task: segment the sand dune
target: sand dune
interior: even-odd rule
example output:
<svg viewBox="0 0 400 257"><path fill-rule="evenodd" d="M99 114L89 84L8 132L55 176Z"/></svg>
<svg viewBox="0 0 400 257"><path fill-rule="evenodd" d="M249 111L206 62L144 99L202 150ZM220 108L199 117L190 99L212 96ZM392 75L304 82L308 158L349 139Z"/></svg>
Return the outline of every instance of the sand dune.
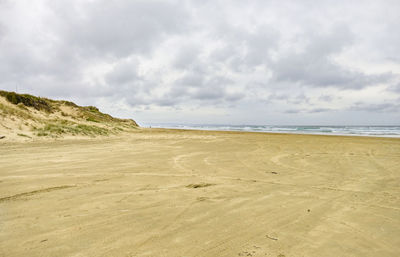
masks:
<svg viewBox="0 0 400 257"><path fill-rule="evenodd" d="M35 96L27 94L20 94L0 90L0 140L9 142L24 141L29 141L41 139L47 140L49 138L85 138L108 135L107 136L119 135L136 130L139 126L134 120L116 118L102 112L97 108L93 106L79 106L72 102L61 100L54 100Z"/></svg>
<svg viewBox="0 0 400 257"><path fill-rule="evenodd" d="M152 130L142 129L125 137L15 143L0 142L0 256L194 256L326 256L400 256L400 139L324 136L290 135L202 131Z"/></svg>

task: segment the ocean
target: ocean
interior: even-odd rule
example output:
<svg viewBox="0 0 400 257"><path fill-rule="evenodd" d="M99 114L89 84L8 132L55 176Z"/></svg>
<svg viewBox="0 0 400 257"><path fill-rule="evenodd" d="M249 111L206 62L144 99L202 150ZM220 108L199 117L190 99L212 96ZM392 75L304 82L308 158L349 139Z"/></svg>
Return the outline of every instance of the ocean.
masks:
<svg viewBox="0 0 400 257"><path fill-rule="evenodd" d="M279 133L307 134L330 135L367 136L390 137L400 137L400 126L289 126L267 125L209 125L211 124L203 125L193 124L189 125L185 124L152 124L151 127L158 128L186 129L197 130L209 130L232 131L260 132ZM151 125L147 125L148 128Z"/></svg>

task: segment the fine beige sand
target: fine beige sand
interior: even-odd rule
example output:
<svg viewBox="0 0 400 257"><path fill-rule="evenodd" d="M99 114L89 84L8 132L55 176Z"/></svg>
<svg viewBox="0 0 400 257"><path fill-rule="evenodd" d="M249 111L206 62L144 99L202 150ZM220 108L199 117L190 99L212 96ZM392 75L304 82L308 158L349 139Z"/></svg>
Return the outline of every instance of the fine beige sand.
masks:
<svg viewBox="0 0 400 257"><path fill-rule="evenodd" d="M303 135L141 129L137 132L118 137L51 141L47 140L17 143L0 141L0 256L245 256L295 257L299 256L338 257L346 256L379 257L400 256L400 139Z"/></svg>

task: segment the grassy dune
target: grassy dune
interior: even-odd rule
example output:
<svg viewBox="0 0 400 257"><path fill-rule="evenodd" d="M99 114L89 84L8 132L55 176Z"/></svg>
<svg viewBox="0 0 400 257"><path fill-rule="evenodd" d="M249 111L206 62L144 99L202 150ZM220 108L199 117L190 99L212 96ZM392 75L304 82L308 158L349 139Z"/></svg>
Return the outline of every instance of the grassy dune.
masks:
<svg viewBox="0 0 400 257"><path fill-rule="evenodd" d="M41 137L47 137L56 138L72 136L81 136L88 137L114 135L126 131L137 129L138 125L134 120L126 119L119 119L103 113L93 106L82 107L67 101L58 101L34 96L26 94L19 94L12 92L0 91L0 135L5 136L6 139L13 140L26 140Z"/></svg>

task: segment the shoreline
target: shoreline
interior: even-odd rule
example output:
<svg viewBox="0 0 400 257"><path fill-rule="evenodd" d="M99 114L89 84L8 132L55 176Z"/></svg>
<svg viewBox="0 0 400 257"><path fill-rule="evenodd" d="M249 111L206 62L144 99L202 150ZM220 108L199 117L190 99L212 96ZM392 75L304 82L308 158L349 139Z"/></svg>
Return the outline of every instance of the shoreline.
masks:
<svg viewBox="0 0 400 257"><path fill-rule="evenodd" d="M382 136L360 135L327 134L320 134L280 132L249 131L225 130L188 129L173 128L139 127L135 132L127 132L119 134L104 136L89 137L85 136L48 137L26 138L19 138L15 141L15 137L11 138L7 138L0 140L0 145L5 145L19 143L37 143L60 142L71 142L80 141L95 142L101 140L120 140L125 138L129 138L137 136L143 133L183 133L187 132L196 134L197 133L223 135L223 134L230 135L235 134L240 135L253 134L257 135L288 136L298 137L296 136L317 137L351 138L358 139L375 139L400 140L400 136L398 137Z"/></svg>
<svg viewBox="0 0 400 257"><path fill-rule="evenodd" d="M140 129L147 129L151 130L155 129L166 130L171 130L192 131L198 131L223 132L227 132L248 133L256 133L267 134L288 135L296 135L317 136L331 136L342 137L340 136L348 137L377 138L381 138L400 139L400 135L396 136L397 135L368 135L346 134L338 134L316 133L311 133L289 132L283 132L261 131L253 131L231 130L221 130L207 129L185 128L172 128L150 127L152 128L147 127L143 127Z"/></svg>

